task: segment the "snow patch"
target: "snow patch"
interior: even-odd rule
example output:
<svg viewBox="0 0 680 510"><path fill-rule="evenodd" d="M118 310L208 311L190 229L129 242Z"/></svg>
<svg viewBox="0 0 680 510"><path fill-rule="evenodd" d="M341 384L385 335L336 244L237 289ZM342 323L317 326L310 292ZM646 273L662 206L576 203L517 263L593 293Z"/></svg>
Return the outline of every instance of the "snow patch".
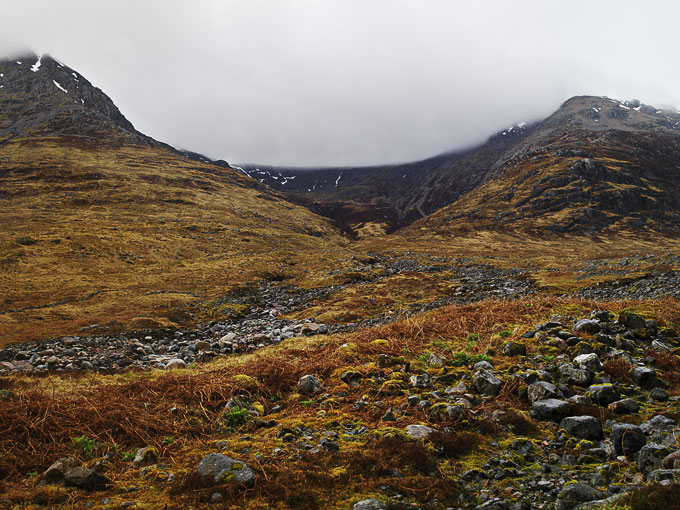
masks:
<svg viewBox="0 0 680 510"><path fill-rule="evenodd" d="M528 124L526 121L523 121L519 123L518 122L517 127L521 129L525 128Z"/></svg>
<svg viewBox="0 0 680 510"><path fill-rule="evenodd" d="M38 60L32 65L31 70L33 73L38 72L41 66L41 60L42 56L41 54L38 58Z"/></svg>
<svg viewBox="0 0 680 510"><path fill-rule="evenodd" d="M629 107L622 104L617 105L621 108L628 110L630 110L630 108Z"/></svg>
<svg viewBox="0 0 680 510"><path fill-rule="evenodd" d="M16 61L17 64L20 65L23 63L20 61Z"/></svg>
<svg viewBox="0 0 680 510"><path fill-rule="evenodd" d="M340 173L335 182L335 186L336 188L338 187L338 183L340 180L342 176L342 173Z"/></svg>
<svg viewBox="0 0 680 510"><path fill-rule="evenodd" d="M58 88L65 93L68 93L68 91L60 85L57 81L53 80L53 82L57 88Z"/></svg>

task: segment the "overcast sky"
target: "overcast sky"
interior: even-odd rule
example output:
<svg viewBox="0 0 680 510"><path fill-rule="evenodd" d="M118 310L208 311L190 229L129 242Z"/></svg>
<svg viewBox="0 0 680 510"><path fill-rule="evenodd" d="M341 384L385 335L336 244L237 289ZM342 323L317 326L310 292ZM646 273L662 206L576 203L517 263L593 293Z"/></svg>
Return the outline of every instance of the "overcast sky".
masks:
<svg viewBox="0 0 680 510"><path fill-rule="evenodd" d="M414 160L481 142L491 134L514 123L545 118L567 98L579 94L605 95L621 99L637 98L652 104L680 105L680 69L678 65L680 1L505 1L381 0L150 0L24 0L13 2L1 0L0 50L6 54L21 46L48 53L79 72L107 93L138 130L162 141L236 163L252 162L287 165L356 165Z"/></svg>

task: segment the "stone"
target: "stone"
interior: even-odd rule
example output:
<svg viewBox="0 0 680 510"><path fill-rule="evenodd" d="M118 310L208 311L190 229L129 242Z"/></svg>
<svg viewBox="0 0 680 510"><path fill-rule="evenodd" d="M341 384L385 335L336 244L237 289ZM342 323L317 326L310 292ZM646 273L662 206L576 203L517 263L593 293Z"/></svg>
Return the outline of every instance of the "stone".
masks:
<svg viewBox="0 0 680 510"><path fill-rule="evenodd" d="M419 389L429 389L433 388L433 383L431 382L430 377L426 372L421 374L412 376L408 379L411 386Z"/></svg>
<svg viewBox="0 0 680 510"><path fill-rule="evenodd" d="M426 439L435 431L433 428L423 425L419 425L416 424L407 426L405 430L406 434L412 438L417 439Z"/></svg>
<svg viewBox="0 0 680 510"><path fill-rule="evenodd" d="M322 386L321 381L312 375L306 375L301 377L297 385L299 391L304 394L311 394L316 392L320 390Z"/></svg>
<svg viewBox="0 0 680 510"><path fill-rule="evenodd" d="M196 473L201 487L208 487L216 485L222 485L226 483L233 483L238 486L250 487L254 484L257 475L251 468L241 461L233 459L221 454L213 454L205 455L196 469Z"/></svg>
<svg viewBox="0 0 680 510"><path fill-rule="evenodd" d="M356 387L360 385L363 377L361 373L354 371L347 371L341 374L341 380L351 387Z"/></svg>
<svg viewBox="0 0 680 510"><path fill-rule="evenodd" d="M222 344L227 344L227 343L231 344L237 337L236 333L232 332L230 332L222 336L219 340L219 342L221 346L225 346Z"/></svg>
<svg viewBox="0 0 680 510"><path fill-rule="evenodd" d="M499 393L503 383L492 373L485 369L480 369L473 376L473 383L478 392L484 395L495 396Z"/></svg>
<svg viewBox="0 0 680 510"><path fill-rule="evenodd" d="M582 319L577 322L573 327L573 331L593 335L598 333L602 330L600 324L597 320L587 319Z"/></svg>
<svg viewBox="0 0 680 510"><path fill-rule="evenodd" d="M612 425L612 433L611 435L616 455L622 455L629 456L639 451L646 443L646 438L643 432L639 426L630 424L617 424Z"/></svg>
<svg viewBox="0 0 680 510"><path fill-rule="evenodd" d="M647 479L650 482L657 482L657 483L668 480L672 481L676 481L680 479L680 469L662 469L653 471L648 474Z"/></svg>
<svg viewBox="0 0 680 510"><path fill-rule="evenodd" d="M544 400L539 400L534 402L532 406L532 415L541 420L550 421L558 423L567 416L571 408L571 404L563 400L553 399L546 399Z"/></svg>
<svg viewBox="0 0 680 510"><path fill-rule="evenodd" d="M301 328L300 330L300 334L302 335L306 335L310 336L319 333L322 326L323 325L315 323L309 322L311 323L304 323Z"/></svg>
<svg viewBox="0 0 680 510"><path fill-rule="evenodd" d="M199 341L194 344L194 348L196 352L200 352L207 351L211 349L211 346L209 342L205 341Z"/></svg>
<svg viewBox="0 0 680 510"><path fill-rule="evenodd" d="M53 484L58 484L63 483L65 473L69 470L74 468L80 465L77 460L70 457L65 457L57 460L42 474L38 480L38 485Z"/></svg>
<svg viewBox="0 0 680 510"><path fill-rule="evenodd" d="M444 366L446 361L446 357L443 356L436 353L430 353L428 360L428 366L436 368L440 368Z"/></svg>
<svg viewBox="0 0 680 510"><path fill-rule="evenodd" d="M635 383L642 388L648 390L652 389L656 386L657 380L656 372L650 368L646 367L636 366L632 371L632 376Z"/></svg>
<svg viewBox="0 0 680 510"><path fill-rule="evenodd" d="M619 312L618 321L631 329L638 329L645 328L646 324L644 319L640 316L632 312L626 311Z"/></svg>
<svg viewBox="0 0 680 510"><path fill-rule="evenodd" d="M560 376L569 384L576 385L584 387L589 385L592 379L592 373L585 369L578 368L571 364L567 363L561 365L558 369Z"/></svg>
<svg viewBox="0 0 680 510"><path fill-rule="evenodd" d="M665 401L669 399L669 396L666 390L658 387L651 390L649 395L652 400L659 401Z"/></svg>
<svg viewBox="0 0 680 510"><path fill-rule="evenodd" d="M178 358L174 358L170 360L165 364L165 369L181 369L186 367L186 364L182 359Z"/></svg>
<svg viewBox="0 0 680 510"><path fill-rule="evenodd" d="M601 369L602 365L597 354L593 353L586 354L582 354L574 358L574 363L579 366L579 368L593 372L597 372Z"/></svg>
<svg viewBox="0 0 680 510"><path fill-rule="evenodd" d="M353 507L353 510L387 510L387 505L377 500L373 499L366 499L356 503Z"/></svg>
<svg viewBox="0 0 680 510"><path fill-rule="evenodd" d="M671 430L675 424L675 421L662 415L656 415L640 425L641 430L646 434L650 434L656 431Z"/></svg>
<svg viewBox="0 0 680 510"><path fill-rule="evenodd" d="M538 400L543 400L552 398L557 395L557 390L554 384L544 381L540 381L530 384L527 388L527 395L529 400L532 404Z"/></svg>
<svg viewBox="0 0 680 510"><path fill-rule="evenodd" d="M637 401L629 398L619 400L608 405L608 410L609 410L617 414L631 414L639 412L640 406Z"/></svg>
<svg viewBox="0 0 680 510"><path fill-rule="evenodd" d="M593 441L599 440L603 438L603 433L602 428L599 422L595 417L589 416L574 416L564 418L560 423L560 428L566 430L571 435L577 438Z"/></svg>
<svg viewBox="0 0 680 510"><path fill-rule="evenodd" d="M64 482L65 486L77 488L90 491L103 490L107 488L111 482L109 478L102 474L86 467L79 466L68 470L64 475Z"/></svg>
<svg viewBox="0 0 680 510"><path fill-rule="evenodd" d="M555 504L555 510L572 510L582 503L599 500L606 496L606 494L600 492L586 484L578 482L574 483L568 482L562 489Z"/></svg>
<svg viewBox="0 0 680 510"><path fill-rule="evenodd" d="M475 371L483 369L489 370L493 370L493 366L490 362L485 360L482 360L474 364L473 368Z"/></svg>
<svg viewBox="0 0 680 510"><path fill-rule="evenodd" d="M598 384L588 387L586 395L594 402L602 406L606 406L620 399L620 394L614 385L610 384Z"/></svg>
<svg viewBox="0 0 680 510"><path fill-rule="evenodd" d="M509 341L504 343L501 347L501 352L508 356L526 356L527 350L526 345L523 343Z"/></svg>
<svg viewBox="0 0 680 510"><path fill-rule="evenodd" d="M136 453L132 463L135 466L146 464L150 464L158 460L158 453L155 447L150 446L146 446L139 449Z"/></svg>
<svg viewBox="0 0 680 510"><path fill-rule="evenodd" d="M339 446L335 442L330 440L327 438L321 438L319 445L319 449L322 450L326 451L333 452L339 451Z"/></svg>
<svg viewBox="0 0 680 510"><path fill-rule="evenodd" d="M654 443L649 443L642 447L639 452L638 461L638 469L642 474L647 475L651 472L658 469L662 466L662 462L670 453L670 448Z"/></svg>

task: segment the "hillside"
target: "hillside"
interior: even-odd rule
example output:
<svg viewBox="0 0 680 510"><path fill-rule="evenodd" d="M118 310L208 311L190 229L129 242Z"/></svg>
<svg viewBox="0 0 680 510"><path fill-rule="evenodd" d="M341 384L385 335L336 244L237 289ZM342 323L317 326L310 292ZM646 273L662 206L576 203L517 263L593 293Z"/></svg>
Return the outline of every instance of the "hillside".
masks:
<svg viewBox="0 0 680 510"><path fill-rule="evenodd" d="M323 215L335 219L349 234L364 238L392 232L417 220L429 230L448 230L515 228L531 233L599 230L603 227L621 222L621 229L643 226L646 221L665 229L676 227L677 219L675 187L668 185L675 182L679 155L676 149L680 130L680 115L676 110L661 109L635 101L628 103L601 97L582 96L569 99L549 119L529 125L522 123L499 132L479 146L469 150L446 154L418 162L389 166L357 168L299 169L248 166L245 172Z"/></svg>
<svg viewBox="0 0 680 510"><path fill-rule="evenodd" d="M3 206L0 210L0 284L3 296L0 306L0 336L2 343L76 332L85 325L105 332L131 328L185 325L229 310L215 310L205 304L228 293L242 283L281 273L310 280L296 264L302 261L309 267L323 267L342 252L340 233L328 222L234 170L191 160L178 152L137 132L106 96L77 73L49 57L24 56L0 62L0 196ZM201 302L204 306L193 311L192 305Z"/></svg>

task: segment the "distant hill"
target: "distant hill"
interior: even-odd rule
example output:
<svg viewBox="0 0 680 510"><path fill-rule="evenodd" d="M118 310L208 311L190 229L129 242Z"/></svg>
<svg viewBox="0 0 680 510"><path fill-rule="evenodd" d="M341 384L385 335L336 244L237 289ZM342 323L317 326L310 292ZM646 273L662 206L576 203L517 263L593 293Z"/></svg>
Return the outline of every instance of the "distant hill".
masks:
<svg viewBox="0 0 680 510"><path fill-rule="evenodd" d="M0 342L41 338L48 335L72 333L82 327L95 325L106 331L130 327L155 327L180 325L230 310L207 306L191 311L193 304L217 298L242 283L264 277L307 278L300 261L324 265L326 255L341 250L342 237L331 222L287 201L284 196L224 164L220 166L190 157L135 130L111 100L76 71L50 57L27 54L0 61L0 219L0 289Z"/></svg>
<svg viewBox="0 0 680 510"><path fill-rule="evenodd" d="M555 232L592 231L622 221L622 225L640 226L650 220L664 228L674 228L678 218L675 206L680 125L680 115L677 111L658 108L635 101L623 102L603 97L582 96L567 100L558 111L543 121L531 124L521 123L498 132L477 148L445 154L414 163L360 168L328 168L312 169L245 166L244 172L338 222L348 232L359 236L390 232L423 218L418 224L439 228L477 228L518 227ZM559 218L558 212L573 206L578 211Z"/></svg>

